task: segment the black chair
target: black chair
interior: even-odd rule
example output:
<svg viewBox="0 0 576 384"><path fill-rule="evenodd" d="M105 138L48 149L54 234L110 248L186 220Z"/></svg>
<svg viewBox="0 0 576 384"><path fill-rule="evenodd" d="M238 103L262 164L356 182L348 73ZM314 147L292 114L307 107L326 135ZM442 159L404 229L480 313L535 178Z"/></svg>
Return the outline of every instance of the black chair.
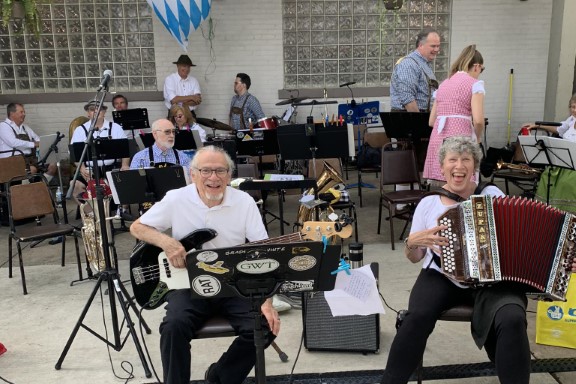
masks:
<svg viewBox="0 0 576 384"><path fill-rule="evenodd" d="M415 156L413 151L407 142L398 142L396 143L389 143L382 147L382 156L380 186L380 194L379 211L377 233L380 234L383 207L386 207L389 213L387 219L390 223L390 238L393 251L395 249L394 234L394 219L399 219L407 221L400 237L401 240L408 224L411 220L416 205L427 191L418 189L414 190L414 185L420 187L420 179ZM411 189L407 190L399 190L389 191L386 189L397 184L409 184ZM401 211L397 211L397 206L402 204L408 207Z"/></svg>
<svg viewBox="0 0 576 384"><path fill-rule="evenodd" d="M363 207L362 189L363 183L362 178L364 174L371 173L376 173L377 178L381 170L380 164L364 165L362 160L359 157L363 155L367 147L379 149L390 141L385 132L374 131L367 128L364 133L361 152L358 154L357 165L357 172L358 182L357 184L360 207Z"/></svg>
<svg viewBox="0 0 576 384"><path fill-rule="evenodd" d="M219 337L231 337L237 335L235 331L228 320L222 316L216 315L206 321L202 327L196 332L194 339L218 338ZM278 346L275 342L272 342L271 346L275 349L278 354L281 361L286 362L288 361L288 357Z"/></svg>
<svg viewBox="0 0 576 384"><path fill-rule="evenodd" d="M18 182L22 179L26 178L27 172L25 159L21 151L16 150L14 151L2 151L1 153L9 153L12 155L4 158L0 158L0 224L9 225L7 196L10 183ZM14 154L15 152L20 154Z"/></svg>
<svg viewBox="0 0 576 384"><path fill-rule="evenodd" d="M9 244L9 277L12 278L13 241L16 242L22 281L23 292L26 296L27 292L21 243L28 242L35 242L60 236L62 237L61 265L65 267L65 248L67 235L75 235L76 229L70 224L61 224L56 206L45 179L42 175L37 174L30 177L40 181L24 184L10 185L8 189L8 207L10 227ZM79 276L82 280L81 265L78 240L77 236L74 237ZM36 225L26 225L16 226L15 221L35 217ZM42 219L51 216L53 221L44 223Z"/></svg>

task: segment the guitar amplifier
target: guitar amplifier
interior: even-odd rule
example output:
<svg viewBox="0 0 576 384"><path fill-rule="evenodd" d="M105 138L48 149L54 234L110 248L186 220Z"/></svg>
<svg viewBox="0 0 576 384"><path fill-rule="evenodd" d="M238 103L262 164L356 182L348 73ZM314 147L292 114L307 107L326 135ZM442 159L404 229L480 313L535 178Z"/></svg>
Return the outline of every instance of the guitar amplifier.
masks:
<svg viewBox="0 0 576 384"><path fill-rule="evenodd" d="M379 314L364 316L357 315L333 317L323 292L304 293L302 312L304 329L304 346L311 351L333 351L375 353L379 351L380 341L380 331ZM378 280L378 263L370 263L371 269Z"/></svg>

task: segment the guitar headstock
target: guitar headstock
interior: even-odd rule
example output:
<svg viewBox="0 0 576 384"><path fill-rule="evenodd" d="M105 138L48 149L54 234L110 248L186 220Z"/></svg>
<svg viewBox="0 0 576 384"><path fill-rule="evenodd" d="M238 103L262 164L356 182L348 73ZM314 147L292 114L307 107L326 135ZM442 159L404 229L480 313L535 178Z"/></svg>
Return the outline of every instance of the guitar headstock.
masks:
<svg viewBox="0 0 576 384"><path fill-rule="evenodd" d="M302 229L300 231L304 239L316 241L321 241L323 236L328 238L334 236L338 236L341 238L347 238L351 236L353 229L351 225L347 225L341 228L340 231L337 231L336 227L338 227L339 222L325 221L308 221L304 223Z"/></svg>

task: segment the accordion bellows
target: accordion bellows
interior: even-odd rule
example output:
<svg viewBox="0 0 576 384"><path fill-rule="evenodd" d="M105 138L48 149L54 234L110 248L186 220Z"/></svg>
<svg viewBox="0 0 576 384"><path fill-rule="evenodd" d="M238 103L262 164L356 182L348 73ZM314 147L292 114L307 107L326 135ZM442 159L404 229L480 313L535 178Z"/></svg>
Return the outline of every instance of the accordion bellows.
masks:
<svg viewBox="0 0 576 384"><path fill-rule="evenodd" d="M474 195L457 207L449 210L438 219L438 224L448 226L439 233L448 239L449 245L441 248L441 270L450 278L463 284L482 285L503 281L519 282L535 289L534 294L543 299L565 300L567 289L571 274L570 269L575 256L576 224L576 216L536 201L517 197L494 197L482 195Z"/></svg>

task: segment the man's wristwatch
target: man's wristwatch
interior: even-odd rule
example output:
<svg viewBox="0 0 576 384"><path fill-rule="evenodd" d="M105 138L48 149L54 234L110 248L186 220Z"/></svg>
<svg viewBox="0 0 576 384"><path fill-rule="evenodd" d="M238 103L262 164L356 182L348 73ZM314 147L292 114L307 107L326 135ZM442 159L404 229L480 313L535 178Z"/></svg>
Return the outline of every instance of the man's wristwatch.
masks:
<svg viewBox="0 0 576 384"><path fill-rule="evenodd" d="M418 246L414 246L412 247L408 245L408 237L407 237L404 239L404 243L406 247L409 251L416 250L414 249L418 248Z"/></svg>

